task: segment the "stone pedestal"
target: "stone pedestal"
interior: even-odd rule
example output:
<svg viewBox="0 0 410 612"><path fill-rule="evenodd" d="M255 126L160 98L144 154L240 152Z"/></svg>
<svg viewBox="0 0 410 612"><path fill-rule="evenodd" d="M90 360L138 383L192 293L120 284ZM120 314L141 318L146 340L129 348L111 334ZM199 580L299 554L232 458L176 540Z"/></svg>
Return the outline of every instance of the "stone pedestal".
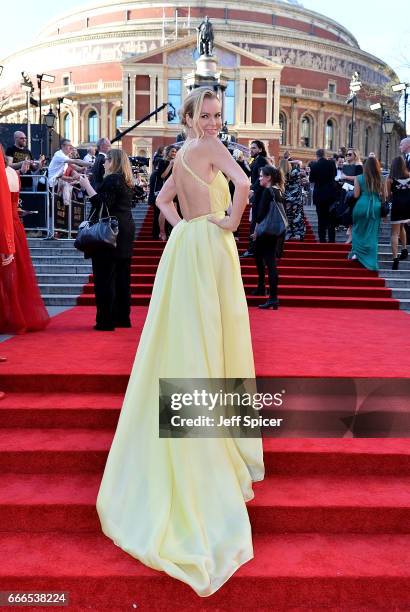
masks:
<svg viewBox="0 0 410 612"><path fill-rule="evenodd" d="M217 68L217 58L214 56L200 56L196 61L196 70L186 75L184 79L185 81L185 85L189 91L196 88L204 86L210 87L216 91L224 92L227 86L227 80Z"/></svg>

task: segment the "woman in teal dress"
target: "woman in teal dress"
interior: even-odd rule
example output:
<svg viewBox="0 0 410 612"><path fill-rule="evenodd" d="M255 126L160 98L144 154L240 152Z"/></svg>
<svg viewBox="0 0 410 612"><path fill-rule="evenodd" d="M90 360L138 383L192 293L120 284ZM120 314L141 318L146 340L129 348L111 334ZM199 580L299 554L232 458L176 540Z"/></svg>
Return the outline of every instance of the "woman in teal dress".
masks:
<svg viewBox="0 0 410 612"><path fill-rule="evenodd" d="M370 270L378 270L378 242L381 217L381 202L384 186L379 163L376 158L371 157L365 162L363 175L355 177L354 197L358 198L353 210L352 248L349 254L349 259L356 259L365 267Z"/></svg>

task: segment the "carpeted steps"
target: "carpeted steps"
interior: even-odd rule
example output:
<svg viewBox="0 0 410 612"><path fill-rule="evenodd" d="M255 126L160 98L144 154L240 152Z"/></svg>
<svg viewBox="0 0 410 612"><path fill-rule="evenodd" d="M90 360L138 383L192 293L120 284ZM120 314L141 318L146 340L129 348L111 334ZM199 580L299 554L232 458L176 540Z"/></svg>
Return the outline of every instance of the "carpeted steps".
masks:
<svg viewBox="0 0 410 612"><path fill-rule="evenodd" d="M357 262L348 260L349 245L340 244L318 244L308 222L305 241L290 241L286 243L284 254L278 265L279 277L279 298L282 306L310 307L398 309L401 305L391 297L391 289L386 286L383 279L378 278L377 273L365 269ZM151 239L152 210L149 210L134 247L131 270L132 274L132 305L148 305L150 300L155 273L164 247L164 242ZM257 284L256 266L253 258L240 260L248 306L257 306L265 300L264 296L252 296L251 293ZM239 229L237 245L240 253L247 249L250 223L244 218ZM89 281L77 301L78 305L91 305L95 304L91 274ZM353 278L354 282L347 280Z"/></svg>
<svg viewBox="0 0 410 612"><path fill-rule="evenodd" d="M100 532L95 500L114 428L95 429L95 410L104 417L101 424L107 425L107 414L101 414L110 407L117 412L121 396L96 395L48 397L42 403L40 397L21 394L6 398L8 428L0 431L0 546L4 557L0 570L0 590L69 590L73 609L120 610L131 608L133 603L151 610L216 609L232 610L268 607L277 610L308 604L315 608L326 605L374 608L375 603L397 606L410 601L408 597L410 525L410 451L406 440L264 440L267 479L255 485L256 497L248 505L253 528L255 559L241 568L219 592L210 599L200 600L183 584L143 566L118 548ZM69 423L74 424L70 411L78 412L77 425L63 429L40 426L43 419L49 424L49 411L53 404L60 423L66 414ZM86 402L90 405L92 428L79 427ZM26 413L25 429L19 427L23 406L33 406L31 419Z"/></svg>
<svg viewBox="0 0 410 612"><path fill-rule="evenodd" d="M338 476L324 474L319 478L312 476L284 475L269 475L262 484L255 485L255 498L247 505L254 534L288 533L353 534L407 533L410 520L410 496L408 484L410 477L378 476ZM4 526L3 531L44 532L87 532L100 533L100 525L95 505L101 478L101 473L88 472L79 474L44 473L0 474L0 524ZM402 489L407 479L407 492Z"/></svg>
<svg viewBox="0 0 410 612"><path fill-rule="evenodd" d="M400 563L408 549L410 537L401 535L272 534L254 535L254 553L259 562L246 563L214 596L199 599L189 587L136 562L106 539L94 534L50 533L27 534L21 533L0 533L0 547L7 561L8 577L1 569L0 588L12 589L44 591L67 590L71 597L69 610L116 611L138 609L154 611L251 610L323 610L342 610L379 611L405 610L403 596L409 577L409 569ZM259 568L264 568L262 576Z"/></svg>
<svg viewBox="0 0 410 612"><path fill-rule="evenodd" d="M0 404L0 590L39 591L62 590L70 592L70 611L142 609L157 611L202 610L245 610L362 612L410 609L410 448L407 439L264 439L266 479L254 485L255 497L248 505L253 528L255 558L240 569L215 596L199 599L187 585L147 568L121 550L101 533L95 508L96 495L112 439L146 308L133 309L134 329L94 335L91 330L94 314L90 308L77 308L58 316L44 333L18 337L3 344L9 359L0 370L0 387L8 392ZM347 310L298 310L284 308L274 314L276 323L268 326L260 311L250 311L258 375L296 375L301 367L305 375L339 376L341 367L345 376L391 376L389 365L408 326L404 313L366 311L366 316ZM405 354L395 373L408 373L408 358ZM351 336L348 352L338 330ZM272 359L271 347L286 359ZM389 341L380 354L385 336Z"/></svg>

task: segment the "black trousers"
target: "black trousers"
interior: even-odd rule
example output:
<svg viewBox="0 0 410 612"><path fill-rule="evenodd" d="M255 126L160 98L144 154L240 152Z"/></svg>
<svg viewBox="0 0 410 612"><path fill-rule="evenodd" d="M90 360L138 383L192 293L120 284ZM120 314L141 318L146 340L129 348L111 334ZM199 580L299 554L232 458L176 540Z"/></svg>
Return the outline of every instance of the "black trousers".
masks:
<svg viewBox="0 0 410 612"><path fill-rule="evenodd" d="M334 243L336 239L335 225L335 221L333 217L329 212L330 204L326 203L327 204L316 204L316 207L318 219L318 226L319 242L323 243L327 243L327 234L329 243Z"/></svg>
<svg viewBox="0 0 410 612"><path fill-rule="evenodd" d="M131 298L131 258L114 258L112 254L108 252L98 254L92 258L92 263L94 279L94 289L97 309L96 322L98 326L107 327L113 327L120 324L126 324L130 321Z"/></svg>
<svg viewBox="0 0 410 612"><path fill-rule="evenodd" d="M159 217L160 213L160 209L154 204L153 206L154 210L154 213L152 229L152 238L156 240L158 239L160 234ZM165 232L168 238L172 230L172 226L166 219L165 222Z"/></svg>
<svg viewBox="0 0 410 612"><path fill-rule="evenodd" d="M277 246L275 238L263 239L265 238L257 238L254 243L255 249L255 258L258 274L258 288L265 288L265 265L268 269L269 289L269 297L275 300L277 299L278 285L278 277L276 255Z"/></svg>
<svg viewBox="0 0 410 612"><path fill-rule="evenodd" d="M158 207L154 204L153 205L153 213L154 213L153 217L152 234L152 238L154 239L158 239L160 234L159 219L160 211Z"/></svg>

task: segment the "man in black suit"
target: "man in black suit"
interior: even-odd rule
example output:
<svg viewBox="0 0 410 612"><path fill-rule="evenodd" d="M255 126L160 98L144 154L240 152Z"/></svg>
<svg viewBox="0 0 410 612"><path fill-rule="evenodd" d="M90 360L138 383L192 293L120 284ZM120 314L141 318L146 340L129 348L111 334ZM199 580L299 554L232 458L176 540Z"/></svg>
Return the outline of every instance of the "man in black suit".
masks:
<svg viewBox="0 0 410 612"><path fill-rule="evenodd" d="M93 188L97 191L101 188L103 182L104 176L105 171L104 166L106 155L111 148L111 144L109 138L101 138L96 142L97 148L97 153L94 164L92 167L92 173L90 182Z"/></svg>
<svg viewBox="0 0 410 612"><path fill-rule="evenodd" d="M317 209L319 241L326 244L326 234L328 233L329 242L335 242L335 225L329 213L329 208L334 202L337 196L336 192L335 179L337 171L334 160L329 160L325 158L325 153L324 149L318 149L316 155L318 161L312 164L309 178L309 182L314 183L313 198L313 202Z"/></svg>
<svg viewBox="0 0 410 612"><path fill-rule="evenodd" d="M410 136L407 137L401 140L400 145L400 152L401 152L406 163L407 168L410 172Z"/></svg>
<svg viewBox="0 0 410 612"><path fill-rule="evenodd" d="M260 169L269 164L265 145L261 140L256 140L251 142L250 150L253 160L250 167L251 171L251 189L252 195L251 199L252 211L252 219L250 227L250 236L254 233L258 211L258 207L264 190L260 185L259 181ZM250 237L248 250L240 256L243 258L254 256L254 242Z"/></svg>

